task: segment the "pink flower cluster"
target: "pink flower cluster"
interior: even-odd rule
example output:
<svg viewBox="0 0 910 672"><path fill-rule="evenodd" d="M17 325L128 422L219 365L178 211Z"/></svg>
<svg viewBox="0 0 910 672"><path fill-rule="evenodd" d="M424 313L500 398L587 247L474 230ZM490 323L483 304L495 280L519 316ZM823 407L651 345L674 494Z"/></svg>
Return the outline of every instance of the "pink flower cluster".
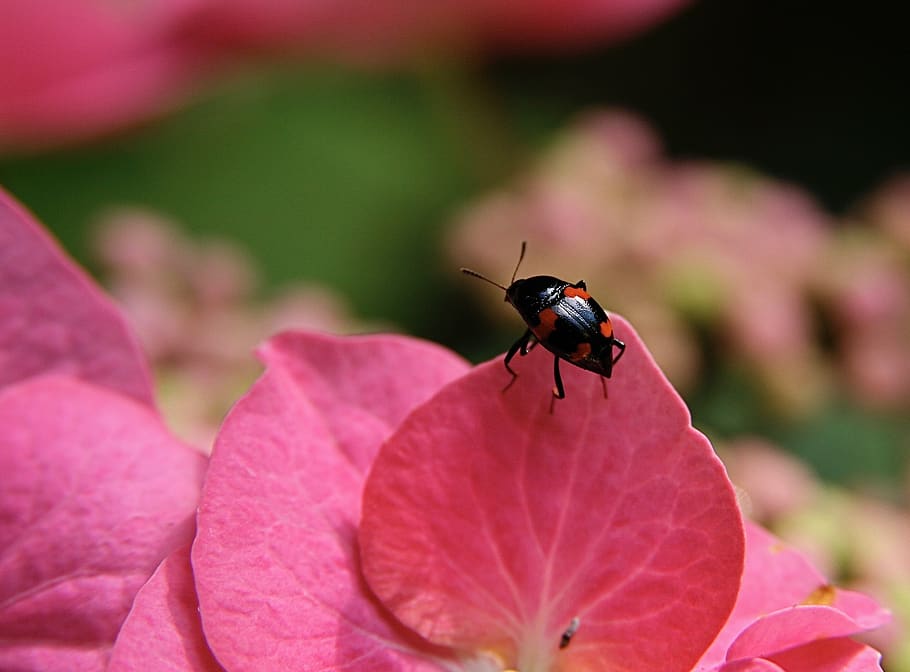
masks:
<svg viewBox="0 0 910 672"><path fill-rule="evenodd" d="M245 249L222 239L190 240L176 224L150 211L120 207L104 214L98 223L93 248L100 263L104 281L135 330L156 378L162 412L172 430L209 453L218 425L231 404L257 377L262 369L249 355L255 346L271 334L292 327L342 333L371 328L352 318L342 299L327 288L298 282L265 299L258 294L258 272Z"/></svg>
<svg viewBox="0 0 910 672"><path fill-rule="evenodd" d="M435 670L543 672L549 670L876 671L880 654L851 636L884 623L888 615L868 597L831 587L804 559L741 518L734 491L718 458L630 325L619 316L614 323L628 349L605 401L598 379L576 368L564 373L570 396L549 413L551 362L539 349L518 363L520 380L504 395L501 361L473 367L439 346L399 336L337 337L286 331L259 349L266 371L227 416L209 460L174 439L159 421L139 350L116 310L12 199L0 197L0 474L0 670Z"/></svg>
<svg viewBox="0 0 910 672"><path fill-rule="evenodd" d="M815 407L839 379L862 403L895 408L910 407L910 183L906 178L889 185L853 218L867 224L838 226L802 191L735 166L690 162L672 163L662 155L655 133L636 117L615 111L593 114L576 125L518 182L481 200L464 213L453 236L452 259L479 259L479 271L498 278L514 264L515 240L529 240L526 273L544 272L571 278L578 268L599 269L596 276L584 278L606 305L628 316L638 327L675 384L689 388L699 375L699 334L709 334L713 358L753 373L779 410L795 415ZM826 325L818 324L816 305L824 307ZM824 341L823 333L834 335L835 351Z"/></svg>
<svg viewBox="0 0 910 672"><path fill-rule="evenodd" d="M564 47L620 37L642 29L685 4L683 0L527 0L518 4L494 0L438 0L428 3L405 0L335 0L327 3L310 0L132 0L125 2L90 0L4 0L0 32L0 149L55 145L120 129L168 110L187 96L202 78L254 50L287 50L372 61L397 59L418 51L462 51L496 47Z"/></svg>
<svg viewBox="0 0 910 672"><path fill-rule="evenodd" d="M837 345L843 379L860 402L875 408L905 409L910 407L910 175L901 175L887 182L851 215L844 227L832 237L822 261L823 271L817 272L819 293L838 336ZM863 324L862 335L854 327Z"/></svg>

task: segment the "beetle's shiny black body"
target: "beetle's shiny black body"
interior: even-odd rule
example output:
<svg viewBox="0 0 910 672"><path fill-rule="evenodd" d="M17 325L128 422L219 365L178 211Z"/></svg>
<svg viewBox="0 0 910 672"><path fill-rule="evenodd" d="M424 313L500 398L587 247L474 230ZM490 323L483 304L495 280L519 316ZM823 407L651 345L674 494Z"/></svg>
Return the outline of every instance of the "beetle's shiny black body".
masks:
<svg viewBox="0 0 910 672"><path fill-rule="evenodd" d="M474 271L461 269L466 273L485 280L505 290L505 299L517 310L528 326L527 330L509 349L503 361L512 378L511 385L517 375L510 365L512 358L519 353L524 356L539 342L554 355L554 397L562 399L565 393L559 370L560 359L606 378L612 377L613 368L625 351L625 344L614 336L611 322L605 311L588 293L584 281L573 284L551 276L536 276L516 280L515 276L525 252L525 243L522 243L521 255L510 285L506 287L494 282ZM614 357L614 347L619 351Z"/></svg>
<svg viewBox="0 0 910 672"><path fill-rule="evenodd" d="M506 293L506 300L514 306L529 327L530 337L534 338L553 354L579 367L599 374L607 378L611 378L614 361L613 346L619 347L621 356L624 345L613 337L611 323L604 309L587 293L585 283L581 281L573 285L563 280L550 276L535 276L514 281ZM518 350L528 336L527 332L519 341Z"/></svg>

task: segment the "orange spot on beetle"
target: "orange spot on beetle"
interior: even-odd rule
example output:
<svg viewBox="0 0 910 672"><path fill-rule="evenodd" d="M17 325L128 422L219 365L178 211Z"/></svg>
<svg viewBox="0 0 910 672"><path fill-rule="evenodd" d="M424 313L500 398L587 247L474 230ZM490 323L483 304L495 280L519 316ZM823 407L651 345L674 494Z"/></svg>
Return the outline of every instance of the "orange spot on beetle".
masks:
<svg viewBox="0 0 910 672"><path fill-rule="evenodd" d="M582 342L578 345L575 350L570 356L570 360L574 362L583 360L588 357L591 353L592 349L590 344Z"/></svg>
<svg viewBox="0 0 910 672"><path fill-rule="evenodd" d="M603 336L610 339L613 335L613 330L611 322L608 319L600 323L600 331Z"/></svg>
<svg viewBox="0 0 910 672"><path fill-rule="evenodd" d="M549 308L541 311L538 315L538 318L541 323L531 329L534 334L540 341L545 341L555 329L558 316L553 310Z"/></svg>
<svg viewBox="0 0 910 672"><path fill-rule="evenodd" d="M591 297L589 293L582 289L570 286L564 289L564 296L569 297L579 297L586 300L590 299Z"/></svg>

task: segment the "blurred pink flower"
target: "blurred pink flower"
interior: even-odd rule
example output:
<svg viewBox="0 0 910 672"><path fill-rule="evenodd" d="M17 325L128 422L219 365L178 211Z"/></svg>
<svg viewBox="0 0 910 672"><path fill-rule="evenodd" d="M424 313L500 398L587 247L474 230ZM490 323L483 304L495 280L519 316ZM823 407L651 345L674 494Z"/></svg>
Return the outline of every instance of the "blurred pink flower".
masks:
<svg viewBox="0 0 910 672"><path fill-rule="evenodd" d="M699 371L695 329L707 330L722 357L745 364L759 377L780 409L810 409L820 397L819 381L823 381L808 294L825 244L828 219L803 192L736 167L703 163L669 163L661 154L656 136L641 120L620 112L593 113L568 130L517 184L483 199L460 217L450 254L460 262L467 258L484 273L497 278L513 266L517 240L529 240L529 256L522 273L574 278L580 273L605 306L626 314L640 328L661 366L678 386L689 387Z"/></svg>
<svg viewBox="0 0 910 672"><path fill-rule="evenodd" d="M133 2L100 2L96 0L4 0L0 28L0 149L50 146L73 139L91 137L132 124L168 109L184 96L205 65L204 45L195 44L181 35L187 20L206 0L140 0Z"/></svg>
<svg viewBox="0 0 910 672"><path fill-rule="evenodd" d="M725 443L721 454L731 479L744 493L743 509L749 518L771 526L786 515L802 511L816 500L820 486L815 475L806 464L767 441L756 437L744 437Z"/></svg>
<svg viewBox="0 0 910 672"><path fill-rule="evenodd" d="M208 453L218 425L233 402L252 382L261 370L251 354L255 346L271 334L290 328L304 328L336 333L376 328L352 317L343 299L328 288L300 283L285 288L273 297L260 297L258 272L248 254L240 247L222 239L191 239L175 223L151 211L124 207L112 209L99 218L93 247L101 265L105 283L123 308L149 356L158 385L162 411L168 423L179 435Z"/></svg>
<svg viewBox="0 0 910 672"><path fill-rule="evenodd" d="M19 204L0 190L0 473L4 476L0 494L0 669L53 671L104 670L111 647L135 594L165 556L189 542L205 458L167 433L156 411L146 365L118 310L62 252Z"/></svg>
<svg viewBox="0 0 910 672"><path fill-rule="evenodd" d="M885 184L879 191L873 194L831 241L824 265L816 281L820 297L834 328L840 368L849 391L858 402L867 406L902 410L910 407L910 234L910 178L903 177Z"/></svg>
<svg viewBox="0 0 910 672"><path fill-rule="evenodd" d="M848 388L854 398L862 404L875 407L906 408L910 403L910 259L905 260L892 243L866 232L852 231L841 234L831 246L828 256L827 272L820 274L817 284L825 307L834 327L841 369Z"/></svg>
<svg viewBox="0 0 910 672"><path fill-rule="evenodd" d="M444 0L431 3L410 2L406 0L303 2L292 0L221 0L210 4L196 27L212 41L241 47L274 49L287 48L306 53L326 54L369 61L399 59L418 52L441 53L509 49L574 48L625 37L652 25L687 4L689 0L530 0L519 4L498 0Z"/></svg>
<svg viewBox="0 0 910 672"><path fill-rule="evenodd" d="M532 0L521 3L487 0L433 2L340 0L321 2L310 0L135 0L128 2L89 0L5 0L0 28L0 150L49 147L117 131L169 110L201 86L203 78L231 66L251 51L278 51L370 62L397 62L420 53L470 53L490 49L519 48L571 48L623 37L643 29L685 5L688 0Z"/></svg>
<svg viewBox="0 0 910 672"><path fill-rule="evenodd" d="M864 205L861 216L887 235L891 240L899 245L905 253L910 253L910 173L903 173L894 176L886 182L869 197Z"/></svg>

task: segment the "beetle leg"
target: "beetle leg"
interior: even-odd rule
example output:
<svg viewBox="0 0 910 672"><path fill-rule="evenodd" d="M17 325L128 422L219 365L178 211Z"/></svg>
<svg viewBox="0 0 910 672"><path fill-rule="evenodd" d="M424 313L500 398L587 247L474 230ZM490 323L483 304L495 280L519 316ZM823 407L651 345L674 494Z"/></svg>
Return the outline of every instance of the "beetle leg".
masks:
<svg viewBox="0 0 910 672"><path fill-rule="evenodd" d="M555 399L565 399L565 392L559 368L560 357L554 357L554 381L555 385L552 391L554 395L551 397L550 410L550 414L553 414Z"/></svg>
<svg viewBox="0 0 910 672"><path fill-rule="evenodd" d="M565 397L565 392L560 372L559 365L560 357L554 357L554 378L555 386L553 392L555 398L564 399Z"/></svg>
<svg viewBox="0 0 910 672"><path fill-rule="evenodd" d="M602 374L600 377L602 385L604 399L608 399L608 391L606 379Z"/></svg>
<svg viewBox="0 0 910 672"><path fill-rule="evenodd" d="M613 358L612 363L614 365L617 363L624 353L626 348L625 343L614 338L612 343L619 349L619 353Z"/></svg>
<svg viewBox="0 0 910 672"><path fill-rule="evenodd" d="M512 377L508 384L501 390L504 392L513 384L518 375L510 366L510 362L520 350L522 355L527 354L529 340L534 336L529 328L519 339L515 341L509 349L505 357L504 362L505 367Z"/></svg>
<svg viewBox="0 0 910 672"><path fill-rule="evenodd" d="M539 342L537 338L530 332L530 336L521 348L520 351L521 356L526 356Z"/></svg>

